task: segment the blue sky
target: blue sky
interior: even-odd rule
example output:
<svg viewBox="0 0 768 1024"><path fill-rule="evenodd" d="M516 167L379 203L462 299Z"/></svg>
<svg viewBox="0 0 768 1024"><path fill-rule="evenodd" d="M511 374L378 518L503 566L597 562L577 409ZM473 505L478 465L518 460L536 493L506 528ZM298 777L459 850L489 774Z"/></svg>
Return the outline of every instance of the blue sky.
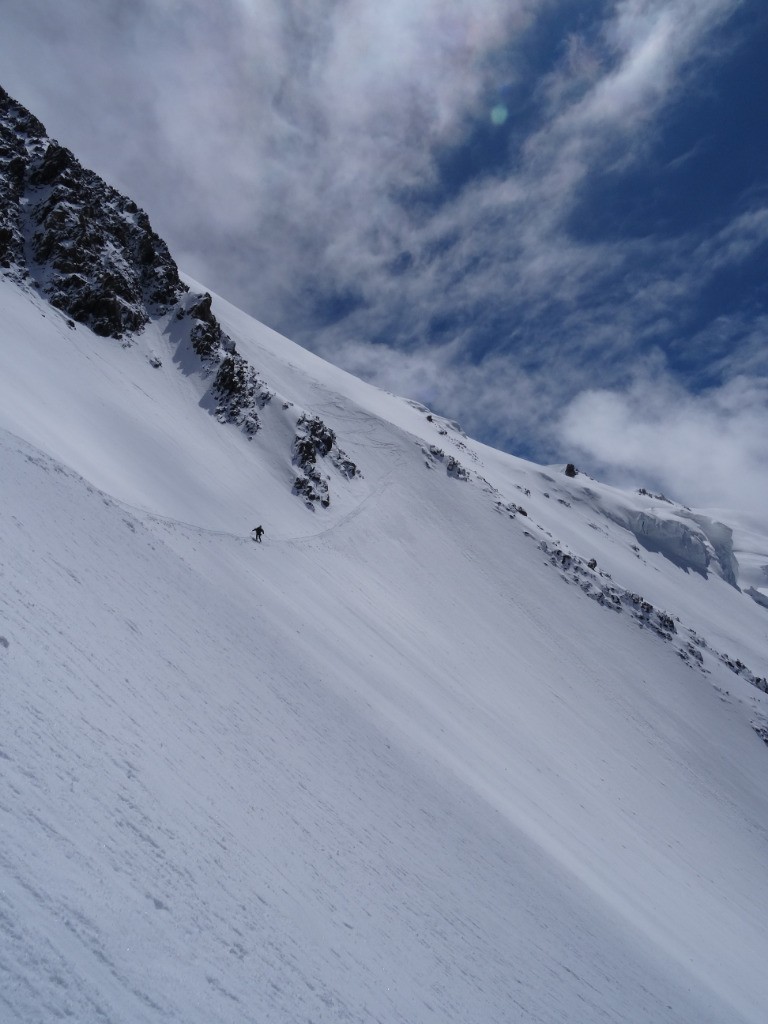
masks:
<svg viewBox="0 0 768 1024"><path fill-rule="evenodd" d="M4 87L39 115L50 131L87 163L140 202L184 269L273 327L355 373L458 419L472 435L541 461L571 461L618 481L663 487L694 504L742 504L759 513L768 503L768 315L765 274L768 234L768 10L759 0L390 0L222 0L214 6L201 0L60 0L6 0L0 52Z"/></svg>

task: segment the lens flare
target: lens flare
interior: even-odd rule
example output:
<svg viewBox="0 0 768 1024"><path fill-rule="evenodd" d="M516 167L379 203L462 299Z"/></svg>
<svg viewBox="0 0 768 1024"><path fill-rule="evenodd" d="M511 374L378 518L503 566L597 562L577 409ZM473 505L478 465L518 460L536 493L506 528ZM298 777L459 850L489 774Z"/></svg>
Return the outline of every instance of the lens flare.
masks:
<svg viewBox="0 0 768 1024"><path fill-rule="evenodd" d="M492 124L496 126L502 126L508 118L509 114L508 108L503 104L498 104L491 109L490 117Z"/></svg>

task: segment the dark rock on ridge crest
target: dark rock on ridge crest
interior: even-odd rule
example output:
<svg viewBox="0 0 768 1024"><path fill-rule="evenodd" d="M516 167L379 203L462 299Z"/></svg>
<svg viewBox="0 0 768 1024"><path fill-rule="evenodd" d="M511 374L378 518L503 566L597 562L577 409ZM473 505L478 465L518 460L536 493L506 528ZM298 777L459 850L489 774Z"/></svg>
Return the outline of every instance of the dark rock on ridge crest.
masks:
<svg viewBox="0 0 768 1024"><path fill-rule="evenodd" d="M271 392L241 356L212 313L210 294L186 297L188 292L165 242L153 231L147 214L94 173L84 168L70 151L48 137L41 122L0 88L0 270L20 283L33 285L55 307L101 336L119 339L141 330L153 318L178 307L177 319L189 321L189 339L201 362L201 371L215 374L211 390L215 400L215 413L220 420L236 423L251 435L259 428L256 408L271 399Z"/></svg>
<svg viewBox="0 0 768 1024"><path fill-rule="evenodd" d="M100 335L118 338L142 328L152 316L169 310L187 290L165 243L152 229L146 213L82 165L69 150L47 137L43 125L0 87L0 268L17 280L31 282L56 307Z"/></svg>

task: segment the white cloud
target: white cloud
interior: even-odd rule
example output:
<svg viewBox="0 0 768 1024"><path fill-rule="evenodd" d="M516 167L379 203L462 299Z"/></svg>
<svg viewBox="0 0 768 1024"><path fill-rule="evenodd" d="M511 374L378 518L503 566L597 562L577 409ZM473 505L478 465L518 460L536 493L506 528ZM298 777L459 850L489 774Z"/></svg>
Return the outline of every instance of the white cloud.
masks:
<svg viewBox="0 0 768 1024"><path fill-rule="evenodd" d="M588 421L622 422L609 396L625 375L626 359L671 322L714 269L750 256L768 235L765 210L748 211L707 238L576 240L568 221L590 176L642 157L666 104L676 99L715 45L715 32L740 0L619 0L582 36L571 34L554 69L530 83L531 102L540 111L504 174L483 175L431 206L402 202L403 191L437 182L436 148L460 143L468 127L490 117L495 85L521 82L526 28L560 0L219 0L58 0L5 0L0 48L5 85L84 161L140 201L186 271L333 360L389 389L432 403L499 444L538 443L541 452L556 443L551 425L575 392L583 392L566 419L586 408L589 381L600 382ZM348 315L330 324L318 318L318 297L351 296ZM748 336L750 325L716 324L725 337ZM617 434L617 466L629 451L627 424ZM444 337L434 328L437 317L450 327ZM518 130L513 107L504 129Z"/></svg>
<svg viewBox="0 0 768 1024"><path fill-rule="evenodd" d="M661 370L640 375L626 391L586 390L579 394L567 408L559 426L564 443L574 446L585 460L624 482L631 480L635 486L650 481L685 503L701 507L739 508L762 514L768 505L768 450L764 441L768 434L768 379L734 378L722 386L693 396Z"/></svg>
<svg viewBox="0 0 768 1024"><path fill-rule="evenodd" d="M318 4L312 0L224 0L213 7L203 0L124 3L120 0L64 0L53 7L44 0L8 0L4 14L8 44L0 48L11 90L16 79L30 88L22 95L83 158L138 198L193 263L189 270L223 289L228 276L237 299L246 294L272 318L291 320L290 282L315 281L320 289L355 281L372 301L388 290L389 261L405 248L414 253L425 286L417 291L420 302L437 305L445 280L432 272L428 255L445 232L459 233L502 255L516 252L515 268L540 295L585 266L591 256L570 243L562 226L577 189L617 134L636 144L638 127L668 95L705 33L733 7L733 0L624 0L604 23L598 46L606 61L588 60L588 45L574 37L549 86L559 99L528 139L525 160L506 181L481 181L421 226L398 200L403 189L432 180L434 145L458 140L493 80L489 52L508 45L505 82L519 78L514 42L538 13L554 4L525 0L389 0L348 0ZM251 265L241 269L224 253L229 235ZM476 287L497 286L485 267ZM444 260L445 276L467 277L466 266L458 273ZM575 100L567 82L587 83ZM471 242L454 257L476 258Z"/></svg>

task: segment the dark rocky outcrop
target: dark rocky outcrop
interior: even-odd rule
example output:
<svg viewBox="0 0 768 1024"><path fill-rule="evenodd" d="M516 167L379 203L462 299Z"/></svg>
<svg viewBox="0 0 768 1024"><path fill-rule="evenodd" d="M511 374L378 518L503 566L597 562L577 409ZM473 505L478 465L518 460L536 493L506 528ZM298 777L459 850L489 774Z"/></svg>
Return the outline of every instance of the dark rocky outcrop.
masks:
<svg viewBox="0 0 768 1024"><path fill-rule="evenodd" d="M69 150L48 138L41 123L0 88L0 269L19 281L32 283L54 306L100 335L120 338L142 328L152 316L169 310L187 290L164 241L153 231L146 213L91 171L84 168Z"/></svg>
<svg viewBox="0 0 768 1024"><path fill-rule="evenodd" d="M217 400L216 414L220 420L237 423L249 435L254 433L261 427L257 410L262 408L273 398L273 393L259 377L254 369L237 351L233 350L221 359L213 387L213 393Z"/></svg>
<svg viewBox="0 0 768 1024"><path fill-rule="evenodd" d="M196 321L190 333L190 340L197 354L204 359L211 358L220 350L232 354L235 349L234 345L222 329L212 312L212 296L207 292L202 295L194 297L192 303L187 311L187 316Z"/></svg>
<svg viewBox="0 0 768 1024"><path fill-rule="evenodd" d="M153 318L167 316L170 336L175 338L186 372L199 373L211 382L202 403L223 423L233 423L251 438L261 427L259 413L275 395L239 351L213 314L211 294L190 294L164 241L153 230L145 212L80 164L71 152L48 137L41 122L0 88L0 271L22 285L34 288L67 317L71 328L76 320L100 336L123 339L142 330ZM289 458L301 470L293 489L312 507L330 505L328 478L319 471L317 459L328 460L348 480L360 474L356 466L338 446L335 433L317 417L301 416ZM149 361L157 369L163 361L154 354Z"/></svg>
<svg viewBox="0 0 768 1024"><path fill-rule="evenodd" d="M338 446L335 432L318 417L309 418L303 413L297 421L297 431L293 445L293 462L301 469L301 474L295 478L293 492L303 497L308 505L312 506L317 502L323 507L328 507L330 503L328 477L322 474L317 464L318 459L328 459L331 463L344 477L351 479L360 474L356 465Z"/></svg>
<svg viewBox="0 0 768 1024"><path fill-rule="evenodd" d="M452 478L467 481L470 479L470 472L453 456L449 454L446 458L446 453L436 445L429 445L429 448L422 448L422 452L426 458L426 464L429 469L434 464L444 463L447 475Z"/></svg>
<svg viewBox="0 0 768 1024"><path fill-rule="evenodd" d="M214 378L210 390L216 416L222 422L229 422L240 426L247 435L252 436L260 429L259 412L275 395L249 363L238 351L233 341L224 331L212 311L212 296L207 293L191 295L177 312L176 319L188 323L188 338L205 374Z"/></svg>

